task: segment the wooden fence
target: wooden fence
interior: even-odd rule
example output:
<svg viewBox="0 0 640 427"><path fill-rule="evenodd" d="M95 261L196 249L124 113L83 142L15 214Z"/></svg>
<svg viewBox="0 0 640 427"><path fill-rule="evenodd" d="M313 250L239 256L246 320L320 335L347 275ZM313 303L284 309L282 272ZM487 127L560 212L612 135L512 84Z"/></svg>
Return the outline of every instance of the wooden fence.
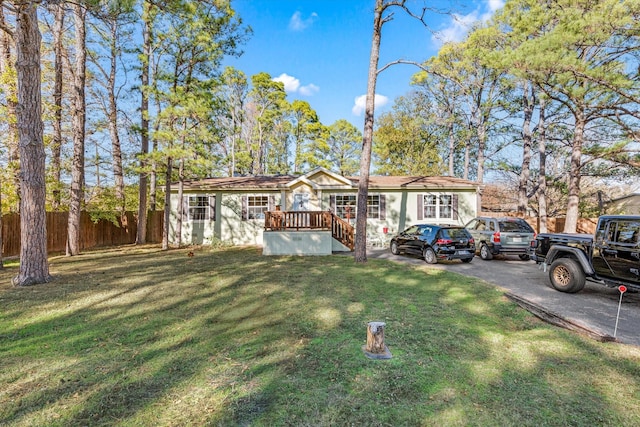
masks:
<svg viewBox="0 0 640 427"><path fill-rule="evenodd" d="M502 217L507 216L520 217L524 219L533 227L536 232L539 232L540 228L540 223L539 218L523 216L516 213L483 212L479 216L496 217ZM594 234L598 218L578 218L576 233ZM556 218L547 218L547 232L552 233L563 233L566 218L562 217L558 217Z"/></svg>
<svg viewBox="0 0 640 427"><path fill-rule="evenodd" d="M117 224L105 219L101 219L96 222L92 221L89 213L82 212L80 228L80 249L84 249L131 244L135 243L137 232L137 213L129 212L117 220ZM47 234L47 249L49 253L64 252L66 247L68 212L47 212L46 220ZM7 214L2 217L2 257L16 256L20 254L20 214ZM149 211L147 221L147 243L160 243L162 239L163 211Z"/></svg>

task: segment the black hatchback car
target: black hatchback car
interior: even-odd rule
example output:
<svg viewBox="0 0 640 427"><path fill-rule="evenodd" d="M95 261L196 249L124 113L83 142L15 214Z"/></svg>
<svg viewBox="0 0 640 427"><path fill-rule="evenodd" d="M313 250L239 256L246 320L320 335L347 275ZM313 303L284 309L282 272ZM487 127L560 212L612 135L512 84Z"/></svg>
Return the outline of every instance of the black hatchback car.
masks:
<svg viewBox="0 0 640 427"><path fill-rule="evenodd" d="M440 260L449 260L458 259L466 263L471 262L475 254L475 243L473 237L463 226L432 225L434 224L418 224L410 227L392 238L390 242L390 250L395 255L405 252L420 255L428 263L433 264Z"/></svg>

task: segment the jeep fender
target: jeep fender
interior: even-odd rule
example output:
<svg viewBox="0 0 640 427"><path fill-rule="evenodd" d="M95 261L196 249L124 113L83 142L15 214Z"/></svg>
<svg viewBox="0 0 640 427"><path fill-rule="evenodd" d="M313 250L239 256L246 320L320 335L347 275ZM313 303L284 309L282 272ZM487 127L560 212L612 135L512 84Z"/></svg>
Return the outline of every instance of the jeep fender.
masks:
<svg viewBox="0 0 640 427"><path fill-rule="evenodd" d="M545 268L553 263L556 259L569 256L576 259L587 276L592 276L595 274L595 270L584 252L578 248L560 245L552 245L547 253L544 264Z"/></svg>

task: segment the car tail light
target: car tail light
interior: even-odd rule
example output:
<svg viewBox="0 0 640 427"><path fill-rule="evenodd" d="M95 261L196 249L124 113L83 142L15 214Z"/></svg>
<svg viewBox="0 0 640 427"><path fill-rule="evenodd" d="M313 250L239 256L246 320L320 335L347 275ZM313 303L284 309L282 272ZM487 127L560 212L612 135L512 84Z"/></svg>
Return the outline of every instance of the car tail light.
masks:
<svg viewBox="0 0 640 427"><path fill-rule="evenodd" d="M438 239L436 242L436 244L441 245L448 245L453 243L454 242L450 239Z"/></svg>
<svg viewBox="0 0 640 427"><path fill-rule="evenodd" d="M500 243L500 233L499 231L495 231L492 237L493 242L496 243Z"/></svg>
<svg viewBox="0 0 640 427"><path fill-rule="evenodd" d="M470 238L468 241L470 242L468 243L475 244L475 242L474 238Z"/></svg>

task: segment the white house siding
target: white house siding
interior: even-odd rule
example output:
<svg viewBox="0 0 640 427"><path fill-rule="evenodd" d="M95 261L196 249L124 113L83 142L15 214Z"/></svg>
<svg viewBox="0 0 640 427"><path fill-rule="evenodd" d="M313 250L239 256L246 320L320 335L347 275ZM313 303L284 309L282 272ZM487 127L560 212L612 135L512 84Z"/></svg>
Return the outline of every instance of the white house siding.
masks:
<svg viewBox="0 0 640 427"><path fill-rule="evenodd" d="M220 238L222 241L229 242L235 245L262 245L263 241L264 219L242 219L242 199L246 196L270 196L275 200L275 204L279 204L280 192L264 192L247 192L239 194L223 194L221 208Z"/></svg>
<svg viewBox="0 0 640 427"><path fill-rule="evenodd" d="M279 204L280 192L259 192L231 193L218 192L214 193L189 193L184 196L197 194L201 195L208 194L215 195L215 220L193 221L186 219L182 221L182 244L212 244L216 239L236 245L262 245L262 236L264 225L264 219L242 219L242 200L244 196L269 196ZM171 206L170 241L173 245L179 242L176 234L178 198L177 194L171 194Z"/></svg>
<svg viewBox="0 0 640 427"><path fill-rule="evenodd" d="M372 195L383 195L385 199L385 212L384 219L377 219L369 218L367 222L369 231L375 234L382 234L386 227L389 234L401 231L415 223L453 224L464 225L477 215L476 193L471 190L466 191L456 190L449 191L445 190L440 191L418 190L388 190L380 191L373 189L368 192ZM418 194L432 194L437 196L441 194L452 195L457 195L457 220L445 219L418 218ZM330 196L338 194L355 194L352 192L324 190L323 199L323 205L328 207L330 203ZM353 218L351 223L356 223Z"/></svg>
<svg viewBox="0 0 640 427"><path fill-rule="evenodd" d="M183 220L181 228L182 234L181 243L189 245L202 244L211 244L214 240L214 228L215 222L210 220L196 221ZM171 219L169 229L169 242L173 244L177 244L179 240L177 234L177 219L178 211L177 207L179 203L183 203L179 199L177 194L173 193L171 196L171 211L170 215ZM208 193L199 193L196 195L208 195ZM195 195L193 192L189 195Z"/></svg>

